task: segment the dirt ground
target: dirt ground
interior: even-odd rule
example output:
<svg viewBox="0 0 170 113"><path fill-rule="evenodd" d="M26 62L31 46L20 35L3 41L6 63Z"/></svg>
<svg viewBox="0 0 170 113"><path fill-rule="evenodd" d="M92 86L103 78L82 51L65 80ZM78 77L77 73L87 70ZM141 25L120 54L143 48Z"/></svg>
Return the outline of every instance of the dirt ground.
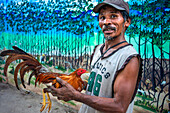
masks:
<svg viewBox="0 0 170 113"><path fill-rule="evenodd" d="M41 89L39 88L35 88L30 91L28 90L30 89L28 86L27 90L21 89L22 90L17 90L16 87L10 84L5 84L1 82L0 83L0 113L40 113L40 110L41 106L40 102L42 102L42 95L38 94L41 93ZM80 108L81 104L77 104L76 102L76 106L72 106L68 104L64 104L63 102L56 100L58 99L52 98L52 109L50 113L77 113L79 108ZM135 105L133 113L153 113L151 112L146 110L136 106ZM48 113L48 110L45 110L41 113Z"/></svg>
<svg viewBox="0 0 170 113"><path fill-rule="evenodd" d="M16 87L13 86L9 84L5 84L0 82L0 113L40 113L40 110L41 106L40 102L42 102L42 96L33 92L31 92L24 90L17 90ZM78 111L68 106L64 105L63 104L56 101L57 100L52 99L52 109L50 113L75 113ZM45 113L49 111L48 110L45 110L41 113Z"/></svg>

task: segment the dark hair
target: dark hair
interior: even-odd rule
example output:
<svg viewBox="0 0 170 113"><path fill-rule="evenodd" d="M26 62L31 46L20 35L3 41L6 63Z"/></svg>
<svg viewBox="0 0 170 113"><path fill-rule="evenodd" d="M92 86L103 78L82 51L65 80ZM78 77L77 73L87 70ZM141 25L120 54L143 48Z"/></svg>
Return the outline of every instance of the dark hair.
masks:
<svg viewBox="0 0 170 113"><path fill-rule="evenodd" d="M129 14L124 10L119 12L122 14L122 15L124 19L124 23L128 18L130 18Z"/></svg>

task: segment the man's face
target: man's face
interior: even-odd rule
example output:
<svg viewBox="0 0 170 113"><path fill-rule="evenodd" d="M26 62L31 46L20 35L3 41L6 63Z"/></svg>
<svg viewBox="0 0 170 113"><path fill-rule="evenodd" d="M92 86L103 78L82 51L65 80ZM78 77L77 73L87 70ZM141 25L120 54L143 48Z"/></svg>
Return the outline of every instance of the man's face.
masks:
<svg viewBox="0 0 170 113"><path fill-rule="evenodd" d="M104 34L105 39L107 40L111 40L121 35L123 35L125 29L124 20L123 16L122 15L119 10L116 9L110 6L103 6L105 7L101 9L99 13L99 25L101 28Z"/></svg>

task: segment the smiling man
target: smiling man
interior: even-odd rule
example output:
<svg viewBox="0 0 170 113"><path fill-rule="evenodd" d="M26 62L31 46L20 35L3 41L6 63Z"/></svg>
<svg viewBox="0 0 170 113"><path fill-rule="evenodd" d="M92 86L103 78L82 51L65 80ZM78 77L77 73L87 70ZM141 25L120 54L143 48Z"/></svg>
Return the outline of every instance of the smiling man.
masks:
<svg viewBox="0 0 170 113"><path fill-rule="evenodd" d="M131 44L128 44L125 39L125 30L129 27L131 20L129 16L129 7L127 3L122 0L106 0L94 7L93 11L96 13L99 13L99 24L104 34L105 39L105 43L97 46L96 47L92 56L91 69L91 73L88 82L85 95L77 91L71 86L67 83L60 79L56 80L62 84L62 88L56 89L54 87L50 87L53 89L52 94L62 100L68 101L69 100L75 100L83 103L82 107L80 108L79 113L103 113L101 112L108 113L132 113L133 111L134 98L138 87L139 82L141 78L141 74L139 74L140 62L140 55L136 51Z"/></svg>

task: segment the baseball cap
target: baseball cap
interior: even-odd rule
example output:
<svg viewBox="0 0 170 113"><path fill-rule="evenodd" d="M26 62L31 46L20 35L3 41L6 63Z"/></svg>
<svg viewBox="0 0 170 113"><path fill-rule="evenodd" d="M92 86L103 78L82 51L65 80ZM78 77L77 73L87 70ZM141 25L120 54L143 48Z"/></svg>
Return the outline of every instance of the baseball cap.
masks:
<svg viewBox="0 0 170 113"><path fill-rule="evenodd" d="M129 15L129 7L128 3L123 0L105 0L101 3L100 3L94 7L93 12L98 13L101 7L105 5L109 5L119 10L125 10Z"/></svg>

